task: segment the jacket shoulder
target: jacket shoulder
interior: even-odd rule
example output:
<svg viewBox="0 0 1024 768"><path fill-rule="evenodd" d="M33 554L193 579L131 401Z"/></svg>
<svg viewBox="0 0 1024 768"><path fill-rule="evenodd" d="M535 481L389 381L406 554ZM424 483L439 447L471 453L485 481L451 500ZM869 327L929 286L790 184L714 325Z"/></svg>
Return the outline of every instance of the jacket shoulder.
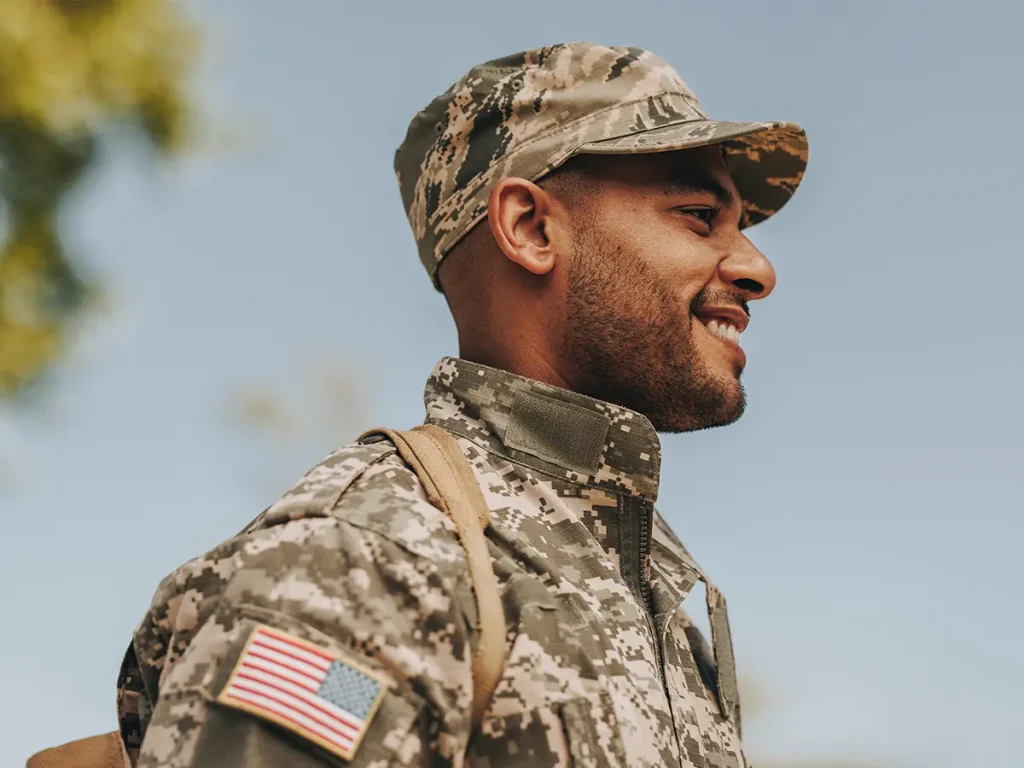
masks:
<svg viewBox="0 0 1024 768"><path fill-rule="evenodd" d="M243 533L250 534L263 529L270 529L304 519L333 518L348 525L378 534L399 545L412 554L438 563L460 564L465 559L454 523L431 503L418 476L402 459L391 441L384 439L369 444L353 443L332 453L261 514Z"/></svg>
<svg viewBox="0 0 1024 768"><path fill-rule="evenodd" d="M328 455L241 531L209 551L181 565L161 581L154 598L154 605L177 605L183 592L196 588L202 601L218 598L226 585L240 571L249 568L268 551L279 550L293 558L297 549L317 549L321 540L340 526L349 532L348 537L364 537L366 532L388 539L399 548L392 550L392 556L417 556L431 561L445 571L459 571L465 559L454 522L430 503L418 476L405 464L389 440L370 444L352 443Z"/></svg>
<svg viewBox="0 0 1024 768"><path fill-rule="evenodd" d="M414 709L427 700L439 711L461 714L471 697L470 648L476 622L476 608L462 550L453 523L428 501L421 482L388 442L353 443L329 455L239 534L176 570L162 582L150 608L135 632L126 668L142 682L132 688L124 673L118 685L131 695L121 697L119 711L125 731L143 746L159 743L185 724L192 728L209 716L209 703L233 666L248 632L259 623L349 656L369 669L389 670L396 676ZM193 702L196 711L184 713L185 701ZM424 627L444 627L444 631L424 633Z"/></svg>
<svg viewBox="0 0 1024 768"><path fill-rule="evenodd" d="M325 590L345 594L353 590L369 596L360 580L367 575L393 571L430 573L471 620L475 619L475 605L465 574L465 557L453 522L429 502L417 475L405 464L390 441L370 444L352 443L330 454L243 530L206 553L180 566L161 581L146 616L136 630L133 643L149 698L153 702L165 672L183 654L202 625L222 602L254 601L281 591L283 583L311 585L295 587L305 596ZM410 560L420 561L412 569L402 564ZM401 585L392 584L391 589L401 592Z"/></svg>
<svg viewBox="0 0 1024 768"><path fill-rule="evenodd" d="M269 506L240 533L245 534L304 518L323 516L335 507L350 486L362 476L369 468L390 456L397 458L397 451L389 441L380 441L368 444L355 442L334 451L310 470L278 499Z"/></svg>

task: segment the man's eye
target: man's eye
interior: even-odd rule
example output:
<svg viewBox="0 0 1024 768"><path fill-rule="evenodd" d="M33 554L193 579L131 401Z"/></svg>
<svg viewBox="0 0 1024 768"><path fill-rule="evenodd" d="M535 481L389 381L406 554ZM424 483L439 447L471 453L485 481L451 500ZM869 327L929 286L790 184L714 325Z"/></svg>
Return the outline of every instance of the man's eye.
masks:
<svg viewBox="0 0 1024 768"><path fill-rule="evenodd" d="M701 207L689 207L678 209L682 214L692 216L698 219L706 225L710 227L718 212L716 208L700 206Z"/></svg>

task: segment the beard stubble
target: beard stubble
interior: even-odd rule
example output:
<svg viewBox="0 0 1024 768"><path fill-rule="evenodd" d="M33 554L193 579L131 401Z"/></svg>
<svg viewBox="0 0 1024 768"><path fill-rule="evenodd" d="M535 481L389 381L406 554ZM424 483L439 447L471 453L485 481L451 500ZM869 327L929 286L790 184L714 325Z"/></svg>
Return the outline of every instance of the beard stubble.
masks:
<svg viewBox="0 0 1024 768"><path fill-rule="evenodd" d="M566 328L563 338L563 359L571 360L577 372L576 391L644 414L659 432L690 431L729 424L739 419L745 408L745 393L737 378L725 379L710 372L693 340L691 312L707 298L699 295L690 306L685 306L664 283L656 271L641 255L627 252L626 247L601 245L590 233L576 236L576 251L569 270Z"/></svg>

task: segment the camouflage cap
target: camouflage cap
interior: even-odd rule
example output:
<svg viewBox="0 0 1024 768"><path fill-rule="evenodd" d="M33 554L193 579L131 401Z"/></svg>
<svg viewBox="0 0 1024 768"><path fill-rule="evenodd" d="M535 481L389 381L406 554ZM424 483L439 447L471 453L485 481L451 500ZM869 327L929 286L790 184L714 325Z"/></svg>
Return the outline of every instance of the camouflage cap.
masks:
<svg viewBox="0 0 1024 768"><path fill-rule="evenodd" d="M806 168L808 149L805 131L796 124L777 122L726 122L709 120L691 89L670 65L651 52L631 47L608 47L576 41L514 54L476 66L414 117L395 156L395 168L405 208L425 267L438 290L437 267L452 247L486 214L489 191L497 181L514 176L536 181L576 154L631 154L669 151L722 143L734 182L745 205L741 227L756 224L778 211L794 193Z"/></svg>

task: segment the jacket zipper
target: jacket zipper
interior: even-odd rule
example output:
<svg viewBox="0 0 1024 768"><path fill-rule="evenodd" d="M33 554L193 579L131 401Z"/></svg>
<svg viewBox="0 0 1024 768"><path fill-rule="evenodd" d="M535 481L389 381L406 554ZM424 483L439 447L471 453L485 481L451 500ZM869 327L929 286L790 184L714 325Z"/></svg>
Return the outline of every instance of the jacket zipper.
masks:
<svg viewBox="0 0 1024 768"><path fill-rule="evenodd" d="M650 554L651 546L651 518L654 509L645 502L639 502L639 514L635 516L639 519L639 537L635 573L648 625L651 631L658 669L665 694L669 695L660 642L654 617L652 598L649 580L645 578L643 564Z"/></svg>
<svg viewBox="0 0 1024 768"><path fill-rule="evenodd" d="M621 568L623 577L641 608L650 631L654 647L658 669L664 691L668 696L668 690L661 649L654 614L652 596L649 581L645 577L643 566L651 551L651 522L650 518L653 514L653 504L630 497L620 497L620 546Z"/></svg>
<svg viewBox="0 0 1024 768"><path fill-rule="evenodd" d="M653 503L638 500L634 513L629 516L637 520L635 529L630 521L631 528L637 532L639 539L636 543L637 554L633 569L640 600L646 620L650 629L656 658L656 664L663 692L669 707L669 715L672 725L672 731L680 761L683 754L672 709L672 696L668 685L662 649L654 614L653 598L649 580L645 577L643 563L649 559L652 546Z"/></svg>

